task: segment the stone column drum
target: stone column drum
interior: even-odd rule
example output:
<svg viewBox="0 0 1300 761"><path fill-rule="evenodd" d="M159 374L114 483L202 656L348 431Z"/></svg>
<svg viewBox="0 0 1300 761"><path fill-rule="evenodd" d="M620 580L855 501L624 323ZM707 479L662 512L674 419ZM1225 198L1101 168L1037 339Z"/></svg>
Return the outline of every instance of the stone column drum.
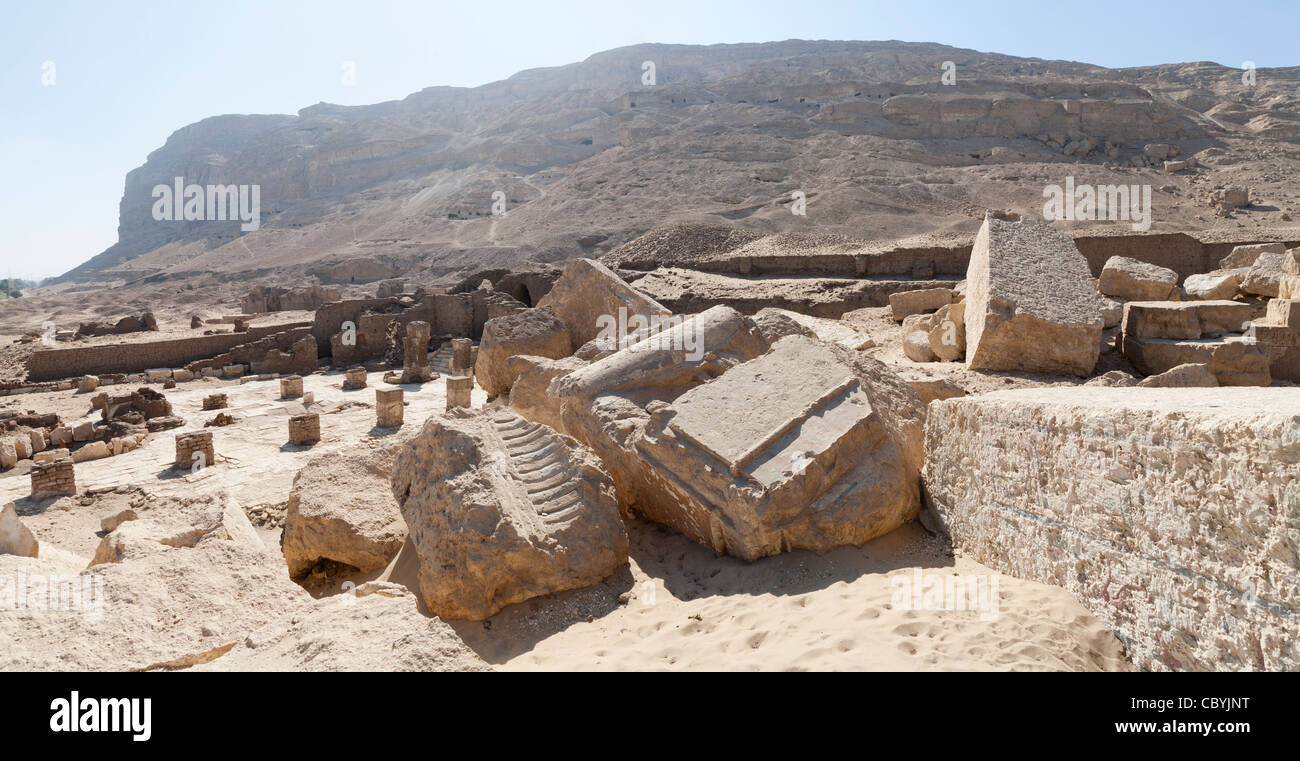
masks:
<svg viewBox="0 0 1300 761"><path fill-rule="evenodd" d="M400 427L404 420L404 393L402 388L393 388L389 389L376 389L377 426L382 427Z"/></svg>
<svg viewBox="0 0 1300 761"><path fill-rule="evenodd" d="M473 343L471 339L465 338L452 339L452 346L453 356L451 366L453 373L459 375L472 375L473 361Z"/></svg>
<svg viewBox="0 0 1300 761"><path fill-rule="evenodd" d="M431 328L429 323L421 321L413 321L407 324L403 346L404 354L404 361L402 383L419 383L432 380L433 376L428 357L428 349L431 333Z"/></svg>
<svg viewBox="0 0 1300 761"><path fill-rule="evenodd" d="M473 376L449 376L446 380L446 408L451 409L457 407L471 408L471 397L474 381Z"/></svg>

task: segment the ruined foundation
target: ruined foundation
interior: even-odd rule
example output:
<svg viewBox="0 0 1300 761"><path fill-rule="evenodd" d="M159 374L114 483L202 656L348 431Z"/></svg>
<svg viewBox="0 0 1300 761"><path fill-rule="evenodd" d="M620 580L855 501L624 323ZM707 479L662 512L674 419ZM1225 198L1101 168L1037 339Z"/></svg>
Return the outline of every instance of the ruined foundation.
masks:
<svg viewBox="0 0 1300 761"><path fill-rule="evenodd" d="M289 440L291 444L303 446L310 446L320 441L320 421L319 414L312 413L293 416L289 419Z"/></svg>
<svg viewBox="0 0 1300 761"><path fill-rule="evenodd" d="M205 397L202 406L202 411L208 411L224 409L228 408L228 400L226 394L215 394Z"/></svg>
<svg viewBox="0 0 1300 761"><path fill-rule="evenodd" d="M400 388L392 388L388 389L376 389L376 414L378 427L400 427L404 420L404 391Z"/></svg>
<svg viewBox="0 0 1300 761"><path fill-rule="evenodd" d="M32 499L43 499L53 497L72 496L77 493L75 480L74 463L70 456L51 461L34 463L30 472Z"/></svg>
<svg viewBox="0 0 1300 761"><path fill-rule="evenodd" d="M212 465L215 461L215 457L212 432L203 431L179 434L175 437L175 459L172 467L182 470L193 470L196 466L200 469Z"/></svg>
<svg viewBox="0 0 1300 761"><path fill-rule="evenodd" d="M366 388L367 384L367 373L364 367L354 367L347 370L343 384L343 390L358 390Z"/></svg>

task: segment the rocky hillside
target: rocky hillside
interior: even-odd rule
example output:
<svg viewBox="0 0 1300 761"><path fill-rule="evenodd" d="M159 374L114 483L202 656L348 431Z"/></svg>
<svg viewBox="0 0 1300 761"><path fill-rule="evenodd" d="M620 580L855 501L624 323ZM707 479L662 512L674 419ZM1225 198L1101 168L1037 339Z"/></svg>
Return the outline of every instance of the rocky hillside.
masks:
<svg viewBox="0 0 1300 761"><path fill-rule="evenodd" d="M437 280L474 270L602 254L658 225L679 222L734 226L750 232L836 233L867 241L973 231L985 206L1010 207L1041 215L1043 186L1075 174L1079 182L1152 184L1156 190L1154 230L1286 225L1300 202L1293 178L1300 160L1300 69L1261 69L1254 87L1243 86L1241 71L1205 62L1116 71L1078 63L1024 59L924 43L787 41L776 43L707 46L643 45L608 51L568 66L524 71L506 80L475 88L431 87L400 100L357 108L318 104L291 116L217 116L182 128L125 179L118 243L61 278L80 282L176 281L201 273L225 273L240 281L293 278L357 284L402 274ZM243 233L238 222L154 221L152 189L179 176L194 184L260 185L261 228ZM1257 208L1231 221L1215 216L1205 200L1211 190L1231 181L1251 185ZM1148 143L1171 143L1182 158L1197 155L1202 167L1172 177L1142 152ZM807 215L790 213L796 190L806 194ZM506 214L493 215L494 192L504 193ZM654 62L654 85L645 84L645 61ZM948 60L955 85L941 82Z"/></svg>

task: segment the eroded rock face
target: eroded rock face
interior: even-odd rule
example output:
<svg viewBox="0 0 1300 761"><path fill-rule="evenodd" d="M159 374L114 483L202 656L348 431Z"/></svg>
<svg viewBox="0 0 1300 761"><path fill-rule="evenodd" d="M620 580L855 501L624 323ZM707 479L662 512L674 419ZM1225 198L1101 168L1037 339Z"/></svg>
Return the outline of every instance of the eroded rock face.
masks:
<svg viewBox="0 0 1300 761"><path fill-rule="evenodd" d="M508 361L514 356L525 355L556 359L569 356L572 352L569 330L557 317L551 307L541 307L490 320L485 324L477 358L473 370L476 382L492 397L509 392L517 375Z"/></svg>
<svg viewBox="0 0 1300 761"><path fill-rule="evenodd" d="M281 546L291 577L297 578L308 572L321 560L330 560L351 566L364 573L383 568L400 549L407 535L406 525L389 486L393 455L376 454L354 455L332 453L313 458L295 477L289 497Z"/></svg>
<svg viewBox="0 0 1300 761"><path fill-rule="evenodd" d="M1297 670L1300 661L1294 623L1300 619L1300 565L1296 554L1300 493L1300 396L1285 388L1080 388L1007 391L931 404L926 429L925 491L956 546L1001 572L1065 588L1122 637L1138 665L1155 670Z"/></svg>
<svg viewBox="0 0 1300 761"><path fill-rule="evenodd" d="M460 407L429 419L419 434L400 451L390 484L410 531L409 540L419 557L419 590L428 608L442 618L483 620L508 605L542 595L592 585L611 575L627 561L628 540L608 473L595 455L572 439L520 417L504 406L472 411Z"/></svg>
<svg viewBox="0 0 1300 761"><path fill-rule="evenodd" d="M1098 288L1102 294L1123 301L1137 300L1144 301L1160 301L1172 299L1177 292L1178 274L1173 270L1121 256L1114 256L1107 261L1101 273Z"/></svg>
<svg viewBox="0 0 1300 761"><path fill-rule="evenodd" d="M965 312L967 355L970 369L1063 373L1085 376L1091 374L1099 356L1103 321L1086 261L1068 236L1040 222L1008 221L989 215L975 238L967 275L968 289Z"/></svg>
<svg viewBox="0 0 1300 761"><path fill-rule="evenodd" d="M651 317L669 317L671 312L657 302L634 289L603 264L589 259L573 259L566 264L563 275L556 282L549 293L538 302L537 307L550 307L568 329L571 342L569 354L601 335L603 329L612 319L617 325L621 315L630 332L637 328L632 323L632 316Z"/></svg>

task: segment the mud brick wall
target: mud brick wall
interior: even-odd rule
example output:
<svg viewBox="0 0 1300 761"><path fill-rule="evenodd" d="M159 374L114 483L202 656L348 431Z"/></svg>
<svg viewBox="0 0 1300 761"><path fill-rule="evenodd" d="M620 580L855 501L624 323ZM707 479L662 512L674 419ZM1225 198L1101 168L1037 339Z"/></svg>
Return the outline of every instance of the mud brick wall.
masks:
<svg viewBox="0 0 1300 761"><path fill-rule="evenodd" d="M311 329L306 323L291 329L249 340L234 347L228 351L213 357L189 364L186 368L197 375L205 369L219 369L228 365L241 364L254 367L253 372L281 372L281 369L266 369L260 366L269 361L268 355L273 351L285 353L293 352L297 344L306 338L312 338ZM310 355L299 358L288 357L278 364L286 370L293 369L311 371L315 369L315 352Z"/></svg>
<svg viewBox="0 0 1300 761"><path fill-rule="evenodd" d="M33 353L28 362L28 379L34 382L76 377L87 374L132 373L155 368L182 368L189 364L227 352L237 346L275 334L294 326L255 326L247 332L154 341L39 350Z"/></svg>
<svg viewBox="0 0 1300 761"><path fill-rule="evenodd" d="M32 497L38 499L54 496L68 496L76 494L74 463L71 458L63 458L55 461L33 464L30 472Z"/></svg>

